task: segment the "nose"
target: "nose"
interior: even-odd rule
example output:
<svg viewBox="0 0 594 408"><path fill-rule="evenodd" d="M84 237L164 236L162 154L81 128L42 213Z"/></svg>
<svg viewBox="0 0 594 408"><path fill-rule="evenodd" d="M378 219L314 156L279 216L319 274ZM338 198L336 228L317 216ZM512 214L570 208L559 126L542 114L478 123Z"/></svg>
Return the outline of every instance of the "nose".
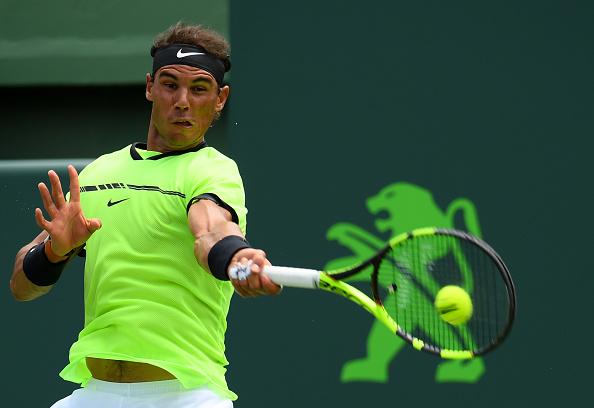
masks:
<svg viewBox="0 0 594 408"><path fill-rule="evenodd" d="M189 108L188 94L187 90L183 89L179 89L177 93L176 94L176 100L174 105L176 110L188 110Z"/></svg>

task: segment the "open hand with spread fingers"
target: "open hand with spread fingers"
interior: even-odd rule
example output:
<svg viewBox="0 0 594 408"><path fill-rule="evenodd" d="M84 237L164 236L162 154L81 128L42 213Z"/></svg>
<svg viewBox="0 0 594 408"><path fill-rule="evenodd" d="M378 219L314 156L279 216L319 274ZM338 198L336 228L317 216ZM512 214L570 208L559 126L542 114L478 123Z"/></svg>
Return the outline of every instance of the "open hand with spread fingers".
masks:
<svg viewBox="0 0 594 408"><path fill-rule="evenodd" d="M74 249L83 245L95 231L101 228L101 220L94 218L89 220L84 216L80 202L80 191L78 173L72 165L68 167L70 182L70 198L67 202L58 175L52 170L48 171L51 187L51 195L48 188L43 182L38 185L45 208L51 220L46 220L41 209L37 208L34 213L38 226L48 232L51 238L52 251L58 256L62 256Z"/></svg>

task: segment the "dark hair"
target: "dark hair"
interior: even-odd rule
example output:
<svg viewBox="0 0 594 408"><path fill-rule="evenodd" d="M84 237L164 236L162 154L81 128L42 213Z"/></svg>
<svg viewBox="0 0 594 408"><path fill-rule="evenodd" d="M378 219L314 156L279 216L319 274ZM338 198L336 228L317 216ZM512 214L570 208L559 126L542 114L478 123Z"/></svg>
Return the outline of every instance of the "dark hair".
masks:
<svg viewBox="0 0 594 408"><path fill-rule="evenodd" d="M199 46L205 49L206 52L223 60L225 64L226 71L229 71L231 67L231 62L229 58L230 45L221 34L213 30L205 28L201 25L189 25L181 21L170 27L165 31L156 36L150 51L153 58L157 50L171 44L187 44Z"/></svg>

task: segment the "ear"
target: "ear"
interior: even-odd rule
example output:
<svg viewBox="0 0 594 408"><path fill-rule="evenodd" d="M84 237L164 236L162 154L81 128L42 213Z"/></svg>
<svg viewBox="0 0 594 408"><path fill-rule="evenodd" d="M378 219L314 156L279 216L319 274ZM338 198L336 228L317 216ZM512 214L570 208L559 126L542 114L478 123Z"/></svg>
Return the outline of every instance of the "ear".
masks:
<svg viewBox="0 0 594 408"><path fill-rule="evenodd" d="M146 76L146 88L145 95L147 100L152 101L153 101L152 91L154 83L149 73L147 73Z"/></svg>
<svg viewBox="0 0 594 408"><path fill-rule="evenodd" d="M216 107L216 111L220 112L221 111L222 111L228 98L230 90L228 85L227 87L227 85L219 89L218 100Z"/></svg>

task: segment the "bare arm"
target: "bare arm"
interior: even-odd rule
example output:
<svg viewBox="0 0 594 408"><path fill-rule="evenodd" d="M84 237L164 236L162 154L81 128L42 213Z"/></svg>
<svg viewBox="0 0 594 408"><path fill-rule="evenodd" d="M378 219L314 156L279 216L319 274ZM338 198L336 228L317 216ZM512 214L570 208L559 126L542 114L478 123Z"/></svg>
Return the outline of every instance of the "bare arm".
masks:
<svg viewBox="0 0 594 408"><path fill-rule="evenodd" d="M53 286L38 286L29 281L23 270L23 262L26 254L33 246L41 244L49 234L52 238L50 244L53 255L64 256L72 250L81 247L95 231L101 227L101 222L97 219L90 219L85 218L80 205L80 192L77 172L73 166L69 166L70 188L70 202L66 202L58 175L53 170L48 173L52 189L51 195L45 183L38 184L45 208L52 221L47 221L38 207L35 211L35 216L38 226L44 230L31 242L22 248L17 254L14 269L10 283L10 287L15 299L22 301L31 300L49 292ZM45 252L51 262L57 262L51 255Z"/></svg>
<svg viewBox="0 0 594 408"><path fill-rule="evenodd" d="M208 200L200 200L191 206L188 215L188 222L190 230L195 238L194 252L199 265L209 272L208 255L212 247L223 238L230 235L244 236L238 225L231 221L231 215L227 210ZM270 281L269 277L259 274L264 265L270 265L264 251L253 248L246 248L238 251L231 261L230 266L237 263L247 263L250 259L252 263L251 269L252 273L246 281L240 281L236 279L231 280L237 293L244 297L251 297L266 294L277 295L280 291L280 287Z"/></svg>
<svg viewBox="0 0 594 408"><path fill-rule="evenodd" d="M22 266L26 254L33 246L41 244L47 236L47 232L43 231L33 241L22 248L17 254L15 261L15 265L12 277L10 281L10 288L16 300L21 301L25 301L32 300L49 292L53 286L38 286L30 282L24 274Z"/></svg>

